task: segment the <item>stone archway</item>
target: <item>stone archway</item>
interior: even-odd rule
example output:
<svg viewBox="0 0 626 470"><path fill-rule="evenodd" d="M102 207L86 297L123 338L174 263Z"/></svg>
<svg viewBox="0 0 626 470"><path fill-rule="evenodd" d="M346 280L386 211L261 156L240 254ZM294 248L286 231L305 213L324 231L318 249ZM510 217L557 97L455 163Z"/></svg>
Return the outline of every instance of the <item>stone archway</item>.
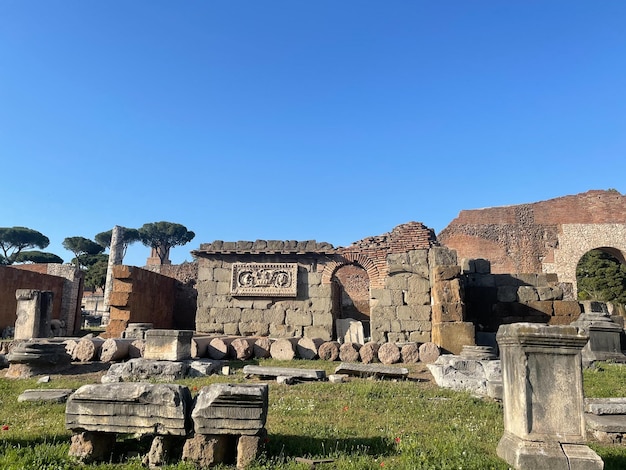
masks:
<svg viewBox="0 0 626 470"><path fill-rule="evenodd" d="M333 314L334 319L354 319L362 323L365 337L370 337L370 281L367 270L357 264L345 264L337 269L332 276Z"/></svg>
<svg viewBox="0 0 626 470"><path fill-rule="evenodd" d="M576 289L579 300L615 301L619 303L623 302L624 295L623 282L623 270L626 263L626 259L621 251L612 247L597 247L585 253L580 259L577 264L576 271ZM622 282L616 282L619 278ZM620 300L615 300L619 297Z"/></svg>

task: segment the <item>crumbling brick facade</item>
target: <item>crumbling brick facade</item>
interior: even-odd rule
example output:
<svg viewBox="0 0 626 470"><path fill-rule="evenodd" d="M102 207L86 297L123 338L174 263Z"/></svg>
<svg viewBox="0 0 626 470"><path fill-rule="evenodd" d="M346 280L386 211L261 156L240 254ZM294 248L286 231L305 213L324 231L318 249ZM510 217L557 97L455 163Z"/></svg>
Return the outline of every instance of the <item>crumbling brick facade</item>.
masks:
<svg viewBox="0 0 626 470"><path fill-rule="evenodd" d="M457 251L459 259L489 259L493 273L556 273L561 282L573 283L575 291L576 278L575 273L577 263L586 252L596 248L608 249L619 259L623 260L626 252L626 197L613 190L604 191L594 190L589 192L529 204L462 211L438 236L439 243Z"/></svg>

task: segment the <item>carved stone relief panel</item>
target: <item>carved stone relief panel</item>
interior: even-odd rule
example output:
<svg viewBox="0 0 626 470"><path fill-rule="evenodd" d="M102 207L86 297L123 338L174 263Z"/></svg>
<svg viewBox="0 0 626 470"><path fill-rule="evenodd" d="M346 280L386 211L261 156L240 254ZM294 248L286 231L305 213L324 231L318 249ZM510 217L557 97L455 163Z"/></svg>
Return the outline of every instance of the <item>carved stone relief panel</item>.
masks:
<svg viewBox="0 0 626 470"><path fill-rule="evenodd" d="M231 295L236 296L282 297L296 297L297 293L297 263L233 263L232 270Z"/></svg>

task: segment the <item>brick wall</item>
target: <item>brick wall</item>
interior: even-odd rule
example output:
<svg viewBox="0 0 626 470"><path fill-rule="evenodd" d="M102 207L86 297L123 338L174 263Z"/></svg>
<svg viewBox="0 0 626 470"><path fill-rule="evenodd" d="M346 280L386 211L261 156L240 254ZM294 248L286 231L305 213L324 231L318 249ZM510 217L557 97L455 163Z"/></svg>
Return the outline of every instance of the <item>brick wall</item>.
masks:
<svg viewBox="0 0 626 470"><path fill-rule="evenodd" d="M176 280L170 277L139 268L125 265L118 265L113 267L113 287L110 300L110 318L106 333L106 337L119 337L129 323L153 323L153 328L174 329L174 312Z"/></svg>
<svg viewBox="0 0 626 470"><path fill-rule="evenodd" d="M626 197L615 191L594 191L529 204L463 211L439 234L438 239L441 244L457 251L459 258L483 258L491 260L492 273L539 272L556 272L564 275L559 276L562 281L575 282L575 274L572 280L572 274L580 257L579 242L587 240L591 249L603 246L615 247L624 253L626 245L620 236L624 229L617 236L594 234L591 238L586 235L594 233L593 226L597 225L626 227ZM583 225L588 228L577 229L577 239L562 239L564 231L570 225ZM570 254L574 252L578 257L574 260Z"/></svg>
<svg viewBox="0 0 626 470"><path fill-rule="evenodd" d="M60 277L43 274L37 271L42 268L37 268L32 270L18 269L11 266L0 266L0 331L9 326L13 327L16 320L16 313L17 303L15 293L16 289L33 289L53 292L53 304L52 319L61 319L61 306L64 288L64 279Z"/></svg>

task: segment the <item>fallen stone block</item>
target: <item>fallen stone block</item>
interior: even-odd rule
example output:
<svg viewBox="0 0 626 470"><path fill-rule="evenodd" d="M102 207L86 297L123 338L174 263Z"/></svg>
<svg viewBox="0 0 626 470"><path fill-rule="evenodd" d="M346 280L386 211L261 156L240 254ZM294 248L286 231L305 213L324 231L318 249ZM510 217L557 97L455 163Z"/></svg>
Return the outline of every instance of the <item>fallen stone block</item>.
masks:
<svg viewBox="0 0 626 470"><path fill-rule="evenodd" d="M185 436L188 431L187 421L188 411L191 406L191 395L187 387L169 384L127 383L113 383L109 384L89 384L81 387L69 397L66 407L65 420L66 428L76 432L87 431L113 433L170 435Z"/></svg>
<svg viewBox="0 0 626 470"><path fill-rule="evenodd" d="M403 367L389 366L381 364L342 363L335 369L335 374L345 374L354 376L367 377L405 378L409 375L408 369Z"/></svg>
<svg viewBox="0 0 626 470"><path fill-rule="evenodd" d="M324 380L326 377L325 371L320 369L282 368L284 367L270 367L251 365L246 365L243 369L244 375L256 375L264 377L277 377L281 376L286 377L292 377L305 380Z"/></svg>
<svg viewBox="0 0 626 470"><path fill-rule="evenodd" d="M65 403L70 395L75 391L72 389L27 389L18 396L18 402L35 402L39 401L57 403Z"/></svg>
<svg viewBox="0 0 626 470"><path fill-rule="evenodd" d="M125 362L112 364L107 372L101 379L101 383L130 382L135 382L153 379L164 381L172 381L180 379L187 375L190 366L188 362L182 362L151 360L140 358L136 358Z"/></svg>

